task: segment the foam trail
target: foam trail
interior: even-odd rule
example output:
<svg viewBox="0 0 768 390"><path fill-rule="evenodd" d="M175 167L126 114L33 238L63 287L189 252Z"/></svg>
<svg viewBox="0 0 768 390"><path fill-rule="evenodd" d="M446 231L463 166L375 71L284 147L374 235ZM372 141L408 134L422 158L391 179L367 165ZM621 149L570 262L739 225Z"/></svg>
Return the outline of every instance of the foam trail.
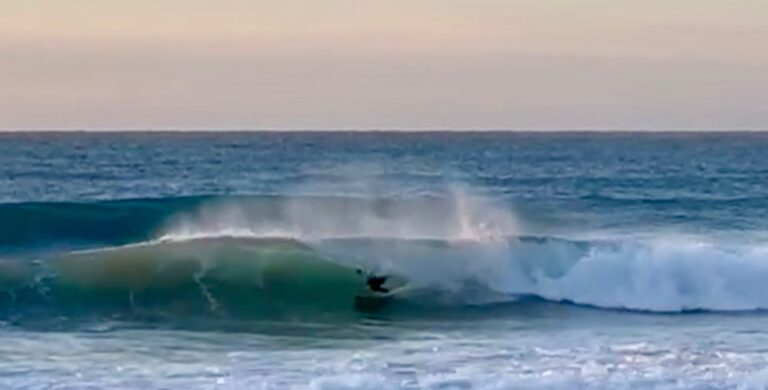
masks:
<svg viewBox="0 0 768 390"><path fill-rule="evenodd" d="M215 312L219 310L220 306L221 306L203 280L205 274L210 267L211 266L204 266L202 269L193 275L193 279L200 289L201 294L205 297L211 312Z"/></svg>

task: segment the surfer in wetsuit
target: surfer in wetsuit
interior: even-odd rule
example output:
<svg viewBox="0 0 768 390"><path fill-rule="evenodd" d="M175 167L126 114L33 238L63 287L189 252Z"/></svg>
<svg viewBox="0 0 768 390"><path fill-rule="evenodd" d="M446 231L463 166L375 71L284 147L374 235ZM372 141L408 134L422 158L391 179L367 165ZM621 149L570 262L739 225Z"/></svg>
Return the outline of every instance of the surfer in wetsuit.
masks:
<svg viewBox="0 0 768 390"><path fill-rule="evenodd" d="M390 290L382 286L388 278L387 276L368 276L366 282L366 283L371 290L375 292L388 293Z"/></svg>
<svg viewBox="0 0 768 390"><path fill-rule="evenodd" d="M360 274L366 274L366 284L371 291L381 293L387 293L391 291L383 286L386 282L389 276L377 276L367 273L360 269L356 270Z"/></svg>
<svg viewBox="0 0 768 390"><path fill-rule="evenodd" d="M355 296L354 305L357 310L368 312L374 312L383 309L388 302L390 289L383 286L391 276L378 276L358 268L357 273L365 277L365 283L367 291L363 291Z"/></svg>

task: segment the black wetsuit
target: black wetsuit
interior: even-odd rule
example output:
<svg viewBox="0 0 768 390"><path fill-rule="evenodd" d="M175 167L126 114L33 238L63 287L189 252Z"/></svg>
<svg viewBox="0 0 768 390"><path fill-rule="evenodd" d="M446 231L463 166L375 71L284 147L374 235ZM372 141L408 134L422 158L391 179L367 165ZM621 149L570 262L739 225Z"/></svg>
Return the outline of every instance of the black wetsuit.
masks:
<svg viewBox="0 0 768 390"><path fill-rule="evenodd" d="M366 282L366 283L371 290L375 292L387 293L390 291L386 288L382 285L387 281L388 277L386 276L368 276Z"/></svg>

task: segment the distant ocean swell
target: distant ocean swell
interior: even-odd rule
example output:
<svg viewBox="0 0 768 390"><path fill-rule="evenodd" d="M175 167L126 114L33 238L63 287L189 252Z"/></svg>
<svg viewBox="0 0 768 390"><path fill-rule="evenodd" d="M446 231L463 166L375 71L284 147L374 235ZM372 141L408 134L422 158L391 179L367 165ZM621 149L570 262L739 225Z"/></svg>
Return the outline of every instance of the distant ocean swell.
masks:
<svg viewBox="0 0 768 390"><path fill-rule="evenodd" d="M768 277L768 246L757 244L732 244L702 239L666 237L636 239L617 237L593 240L527 235L510 209L458 192L443 198L395 200L273 196L209 197L131 200L88 203L25 203L0 205L0 316L9 317L41 313L79 314L100 313L114 314L211 315L255 318L288 315L351 315L360 309L354 302L367 274L394 275L408 281L407 286L374 309L396 311L417 308L420 313L461 307L512 304L526 298L591 306L598 308L659 312L768 310L768 291L763 286Z"/></svg>

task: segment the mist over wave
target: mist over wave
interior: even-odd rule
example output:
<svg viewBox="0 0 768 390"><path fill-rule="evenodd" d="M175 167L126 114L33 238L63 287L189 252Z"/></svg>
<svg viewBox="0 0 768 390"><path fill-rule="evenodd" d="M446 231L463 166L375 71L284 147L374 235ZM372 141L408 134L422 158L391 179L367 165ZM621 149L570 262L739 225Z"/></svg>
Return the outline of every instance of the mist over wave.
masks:
<svg viewBox="0 0 768 390"><path fill-rule="evenodd" d="M279 236L307 240L348 237L382 237L408 239L420 239L469 240L482 241L514 236L519 233L518 220L512 212L484 198L470 195L462 190L453 189L446 196L405 200L396 200L380 198L354 198L350 199L302 197L286 197L271 203L265 208L255 204L222 201L204 205L193 212L175 216L160 239L179 239L201 237L232 236L259 237Z"/></svg>

